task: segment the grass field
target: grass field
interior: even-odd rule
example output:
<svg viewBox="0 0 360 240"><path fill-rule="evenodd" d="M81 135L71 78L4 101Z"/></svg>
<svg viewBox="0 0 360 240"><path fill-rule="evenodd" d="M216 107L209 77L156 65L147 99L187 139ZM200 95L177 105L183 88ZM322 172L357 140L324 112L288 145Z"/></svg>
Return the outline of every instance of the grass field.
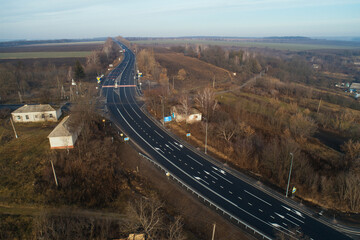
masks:
<svg viewBox="0 0 360 240"><path fill-rule="evenodd" d="M91 54L91 51L76 51L72 52L12 52L0 53L0 59L27 59L46 58L72 58L85 57Z"/></svg>
<svg viewBox="0 0 360 240"><path fill-rule="evenodd" d="M104 41L89 41L85 42L71 42L55 43L51 43L37 44L23 45L26 46L51 46L68 45L87 45L91 44L89 45L96 44L103 44L106 42Z"/></svg>
<svg viewBox="0 0 360 240"><path fill-rule="evenodd" d="M39 175L44 167L44 164L49 164L46 161L46 154L49 149L49 142L47 137L57 123L39 123L15 124L15 125L19 139L14 138L11 126L9 120L0 120L0 167L1 171L0 178L0 203L37 203L42 202L42 197L34 192L34 185L36 175ZM11 136L10 141L3 141L3 138L8 138Z"/></svg>
<svg viewBox="0 0 360 240"><path fill-rule="evenodd" d="M155 44L172 45L195 44L215 45L224 46L248 47L267 48L279 50L302 51L306 50L329 49L359 49L359 47L346 46L334 45L307 44L297 43L281 43L263 42L241 41L217 41L194 39L173 39L175 40L167 39L160 39L156 40L146 40L132 41L132 43L153 45Z"/></svg>

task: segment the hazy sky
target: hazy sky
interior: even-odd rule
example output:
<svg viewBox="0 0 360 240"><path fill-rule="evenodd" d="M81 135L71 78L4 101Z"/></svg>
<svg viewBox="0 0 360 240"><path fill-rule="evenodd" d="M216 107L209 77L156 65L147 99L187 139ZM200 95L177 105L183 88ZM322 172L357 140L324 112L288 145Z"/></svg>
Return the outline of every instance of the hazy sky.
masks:
<svg viewBox="0 0 360 240"><path fill-rule="evenodd" d="M23 0L0 0L0 39L43 39L76 38L108 36L157 36L161 37L172 36L239 36L243 37L286 36L360 36L360 0Z"/></svg>

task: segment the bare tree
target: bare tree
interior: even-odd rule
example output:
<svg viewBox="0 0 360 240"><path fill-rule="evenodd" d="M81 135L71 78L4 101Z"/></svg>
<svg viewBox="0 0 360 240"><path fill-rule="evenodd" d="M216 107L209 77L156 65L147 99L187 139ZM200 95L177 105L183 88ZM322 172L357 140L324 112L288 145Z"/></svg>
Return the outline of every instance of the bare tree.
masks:
<svg viewBox="0 0 360 240"><path fill-rule="evenodd" d="M185 94L180 97L179 102L181 104L182 110L186 117L187 117L190 111L191 107L189 99L189 96L186 94Z"/></svg>
<svg viewBox="0 0 360 240"><path fill-rule="evenodd" d="M357 142L353 142L352 140L350 140L340 147L342 148L342 149L345 153L344 160L345 168L348 169L352 168L352 167L356 168L360 168L360 142L356 141Z"/></svg>
<svg viewBox="0 0 360 240"><path fill-rule="evenodd" d="M231 144L231 140L237 131L238 130L237 125L235 125L233 121L231 119L227 119L219 125L218 129L219 133L229 145Z"/></svg>
<svg viewBox="0 0 360 240"><path fill-rule="evenodd" d="M306 116L301 113L297 113L290 118L290 125L289 127L292 134L296 137L308 137L312 136L317 129L317 127L315 121L308 116Z"/></svg>
<svg viewBox="0 0 360 240"><path fill-rule="evenodd" d="M174 221L170 224L168 232L168 240L185 240L186 238L183 233L183 226L182 219L180 216L176 216Z"/></svg>
<svg viewBox="0 0 360 240"><path fill-rule="evenodd" d="M195 99L200 108L203 112L203 113L208 120L211 118L217 107L218 102L217 101L215 98L215 93L213 89L208 87L203 90L204 91L199 91Z"/></svg>
<svg viewBox="0 0 360 240"><path fill-rule="evenodd" d="M133 224L133 229L141 228L146 234L149 239L156 239L157 235L163 226L163 215L162 213L163 203L162 203L156 199L151 198L151 199L140 198L140 199L133 202L129 204L128 212L129 218L131 221L132 226Z"/></svg>

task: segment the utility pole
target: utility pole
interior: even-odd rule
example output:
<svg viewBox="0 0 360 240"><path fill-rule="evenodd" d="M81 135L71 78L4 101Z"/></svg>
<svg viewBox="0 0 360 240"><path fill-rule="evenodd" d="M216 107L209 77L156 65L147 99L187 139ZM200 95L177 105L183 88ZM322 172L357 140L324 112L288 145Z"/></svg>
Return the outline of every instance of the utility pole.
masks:
<svg viewBox="0 0 360 240"><path fill-rule="evenodd" d="M163 97L161 97L162 107L162 118L163 126L165 122L164 117L164 102Z"/></svg>
<svg viewBox="0 0 360 240"><path fill-rule="evenodd" d="M321 103L322 99L321 97L319 103L317 110L317 113L319 113Z"/></svg>
<svg viewBox="0 0 360 240"><path fill-rule="evenodd" d="M54 167L52 160L50 160L53 172L54 176L54 179L57 187L58 187L58 183L57 178Z"/></svg>
<svg viewBox="0 0 360 240"><path fill-rule="evenodd" d="M290 182L292 168L293 162L293 153L290 153L291 159L291 163L289 173L288 181L287 186L286 197L288 197L289 184Z"/></svg>
<svg viewBox="0 0 360 240"><path fill-rule="evenodd" d="M23 101L22 96L20 92L21 91L18 91L19 99L20 103L24 102Z"/></svg>
<svg viewBox="0 0 360 240"><path fill-rule="evenodd" d="M13 130L16 138L18 138L18 136L14 125L11 117L10 116L10 121L12 125Z"/></svg>
<svg viewBox="0 0 360 240"><path fill-rule="evenodd" d="M213 226L212 239L213 240L214 240L215 233L216 223L214 223Z"/></svg>
<svg viewBox="0 0 360 240"><path fill-rule="evenodd" d="M207 154L207 142L208 128L208 120L209 119L205 118L206 122L206 129L205 144L205 154Z"/></svg>

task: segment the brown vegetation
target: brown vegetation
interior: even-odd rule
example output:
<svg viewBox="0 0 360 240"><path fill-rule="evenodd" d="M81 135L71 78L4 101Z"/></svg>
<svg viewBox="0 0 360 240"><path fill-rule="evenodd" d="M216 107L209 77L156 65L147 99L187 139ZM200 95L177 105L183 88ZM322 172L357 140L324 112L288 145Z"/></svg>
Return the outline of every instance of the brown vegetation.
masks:
<svg viewBox="0 0 360 240"><path fill-rule="evenodd" d="M177 69L168 71L174 74L179 83L187 79L195 79L193 73L205 69L200 64L192 66L194 71L182 67L184 55L188 55L189 62L202 60L233 70L238 63L240 73L258 72L260 70L246 71L247 67L252 68L260 63L267 68L267 75L259 78L237 91L221 93L215 98L216 89L205 88L196 92L190 92L185 90L200 86L197 82L193 82L186 86L181 84L168 103L185 105L189 107L195 106L202 111L208 122L208 144L217 156L221 156L229 164L235 167L249 170L281 188L285 188L290 164L290 153L294 154L294 163L291 184L298 188L297 196L324 206L344 211L359 211L357 205L359 188L354 177L357 171L357 145L353 142L345 143L342 154L326 146L321 143L322 139L317 139L313 136L319 129L333 132L345 138L358 137L360 132L358 127L360 112L347 108L347 106L358 109L347 96L324 89L315 88L311 85L315 77L314 73L307 63L300 57L286 60L278 59L263 59L259 56L251 56L245 61L240 61L239 56L247 53L240 51L222 50L215 47L199 47L191 53L191 48L171 48L184 54L175 54L167 50L156 50L155 58L164 66L170 69L178 63ZM194 143L200 147L204 147L205 121L200 124L181 126L192 133ZM148 109L160 117L161 101L157 100L148 105ZM204 86L212 84L212 78L203 78ZM156 89L152 89L144 93L147 97L152 91L156 97ZM211 96L212 101L206 101L206 95ZM338 105L338 101L342 101L343 105Z"/></svg>

